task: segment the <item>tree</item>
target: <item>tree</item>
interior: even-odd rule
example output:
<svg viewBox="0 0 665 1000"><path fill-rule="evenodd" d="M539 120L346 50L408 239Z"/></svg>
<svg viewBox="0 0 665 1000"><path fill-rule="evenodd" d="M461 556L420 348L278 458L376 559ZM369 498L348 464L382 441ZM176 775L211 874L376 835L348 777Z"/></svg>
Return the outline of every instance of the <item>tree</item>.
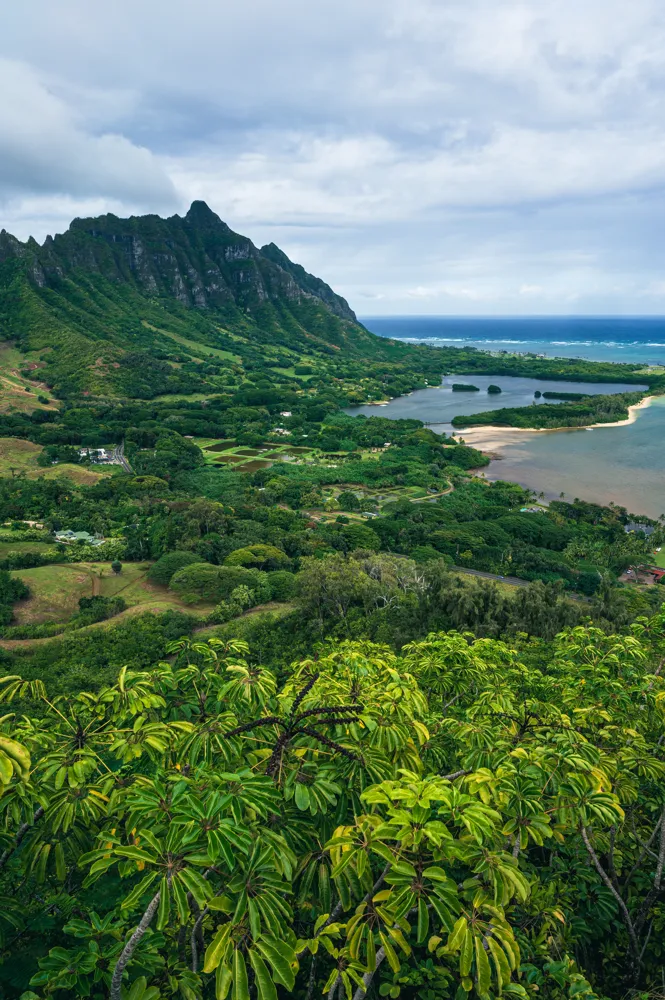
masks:
<svg viewBox="0 0 665 1000"><path fill-rule="evenodd" d="M273 545L259 543L234 550L225 560L225 566L242 566L276 570L289 564L289 558L282 550Z"/></svg>
<svg viewBox="0 0 665 1000"><path fill-rule="evenodd" d="M111 568L114 574L120 574L122 570L122 564L118 560L114 560L111 564Z"/></svg>
<svg viewBox="0 0 665 1000"><path fill-rule="evenodd" d="M184 567L201 561L199 557L193 553L188 551L176 551L168 552L161 556L151 567L148 573L148 579L153 583L163 586L168 586L174 574L180 569Z"/></svg>

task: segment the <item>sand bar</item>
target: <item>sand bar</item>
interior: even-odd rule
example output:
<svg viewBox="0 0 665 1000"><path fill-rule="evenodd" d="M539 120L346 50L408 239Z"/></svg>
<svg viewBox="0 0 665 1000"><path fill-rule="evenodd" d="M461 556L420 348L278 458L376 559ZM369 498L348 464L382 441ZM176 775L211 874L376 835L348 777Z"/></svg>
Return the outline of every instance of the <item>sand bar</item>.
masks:
<svg viewBox="0 0 665 1000"><path fill-rule="evenodd" d="M550 434L563 432L582 431L611 427L626 426L636 422L638 411L649 406L655 397L647 396L638 403L628 407L628 417L624 420L580 426L567 426L555 428L520 428L497 425L479 425L458 430L453 430L452 435L458 440L463 438L467 445L489 453L494 452L503 446L510 444L517 444L534 434Z"/></svg>

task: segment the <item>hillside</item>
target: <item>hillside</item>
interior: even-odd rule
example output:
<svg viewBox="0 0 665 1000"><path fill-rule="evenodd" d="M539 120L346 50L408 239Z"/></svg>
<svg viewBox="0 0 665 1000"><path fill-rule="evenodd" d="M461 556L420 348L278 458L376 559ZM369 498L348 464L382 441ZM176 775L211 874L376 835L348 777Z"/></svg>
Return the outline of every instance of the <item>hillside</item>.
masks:
<svg viewBox="0 0 665 1000"><path fill-rule="evenodd" d="M121 220L115 216L74 220L65 234L47 238L42 246L32 239L24 244L3 230L0 234L0 333L39 366L40 376L61 397L84 394L151 398L160 393L186 393L215 390L202 370L205 359L249 364L256 353L289 367L305 356L331 357L344 349L345 355L386 356L396 349L362 328L347 302L322 281L294 263L272 243L260 249L247 238L233 232L204 202L195 201L185 216L165 219L152 215Z"/></svg>

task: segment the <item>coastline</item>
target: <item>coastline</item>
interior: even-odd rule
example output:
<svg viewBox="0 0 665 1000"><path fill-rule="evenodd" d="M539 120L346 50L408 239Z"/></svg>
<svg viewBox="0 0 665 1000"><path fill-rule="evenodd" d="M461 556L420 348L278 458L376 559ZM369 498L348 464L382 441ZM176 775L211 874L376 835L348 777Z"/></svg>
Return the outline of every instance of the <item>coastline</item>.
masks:
<svg viewBox="0 0 665 1000"><path fill-rule="evenodd" d="M488 424L484 425L478 425L458 430L454 429L450 436L458 440L462 437L471 447L476 447L476 442L470 439L471 435L478 437L488 432L495 436L508 435L508 438L502 441L494 441L486 447L495 448L510 443L510 434L548 434L575 431L583 431L611 427L618 427L630 425L637 420L637 411L649 407L656 396L650 395L645 397L638 403L628 407L628 418L618 421L595 423L590 425L566 426L551 428L522 428ZM481 445L479 450L484 450Z"/></svg>

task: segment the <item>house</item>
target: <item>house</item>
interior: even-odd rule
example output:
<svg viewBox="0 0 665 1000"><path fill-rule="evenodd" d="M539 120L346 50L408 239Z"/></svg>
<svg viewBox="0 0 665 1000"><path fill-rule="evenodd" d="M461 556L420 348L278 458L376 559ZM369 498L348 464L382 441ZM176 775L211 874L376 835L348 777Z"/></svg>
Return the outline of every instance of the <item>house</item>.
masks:
<svg viewBox="0 0 665 1000"><path fill-rule="evenodd" d="M86 458L92 462L112 462L112 453L108 450L104 448L94 449L96 448L83 448L79 450L79 458Z"/></svg>
<svg viewBox="0 0 665 1000"><path fill-rule="evenodd" d="M623 526L626 533L634 533L641 532L647 536L649 536L653 534L655 530L654 526L635 522L629 522Z"/></svg>
<svg viewBox="0 0 665 1000"><path fill-rule="evenodd" d="M281 410L280 415L287 418L292 416L292 412L290 411L282 411Z"/></svg>
<svg viewBox="0 0 665 1000"><path fill-rule="evenodd" d="M55 537L57 542L65 544L71 544L81 542L88 545L97 546L104 544L104 537L92 536L89 532L83 531L76 532L68 529L68 530L56 532Z"/></svg>

